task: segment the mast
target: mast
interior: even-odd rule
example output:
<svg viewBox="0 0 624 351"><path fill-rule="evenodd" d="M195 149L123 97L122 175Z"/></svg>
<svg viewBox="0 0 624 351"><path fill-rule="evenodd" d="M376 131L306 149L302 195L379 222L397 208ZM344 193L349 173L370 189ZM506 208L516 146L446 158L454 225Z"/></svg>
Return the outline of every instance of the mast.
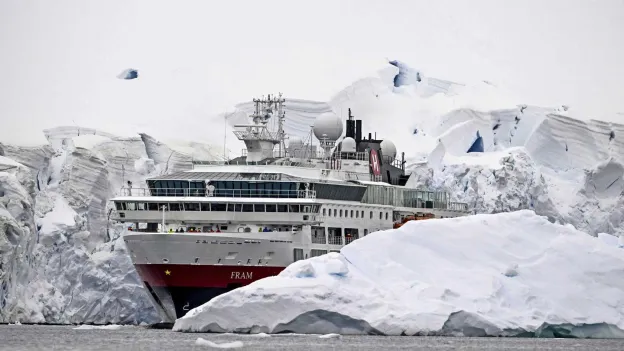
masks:
<svg viewBox="0 0 624 351"><path fill-rule="evenodd" d="M274 146L278 144L278 157L284 157L285 145L285 133L283 128L285 117L285 112L283 106L284 100L281 93L276 97L269 94L267 98L253 99L254 105L254 112L249 116L252 120L252 124L239 125L233 126L240 129L234 132L238 139L245 142L247 150L247 161L252 162L257 162L274 157ZM277 131L270 131L267 124L272 117L277 117Z"/></svg>

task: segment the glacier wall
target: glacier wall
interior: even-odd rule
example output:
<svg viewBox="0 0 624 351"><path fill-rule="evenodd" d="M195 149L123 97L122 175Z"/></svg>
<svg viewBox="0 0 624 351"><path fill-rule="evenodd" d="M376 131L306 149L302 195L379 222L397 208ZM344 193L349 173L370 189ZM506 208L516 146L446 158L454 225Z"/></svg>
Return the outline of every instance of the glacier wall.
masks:
<svg viewBox="0 0 624 351"><path fill-rule="evenodd" d="M147 177L191 168L192 159L218 159L212 146L193 142L176 146L185 150L194 149L190 154L179 152L145 134L135 138L123 138L86 128L60 127L44 131L50 144L39 147L22 147L0 144L0 243L0 322L59 323L154 323L160 321L131 263L121 236L124 228L108 219L111 208L110 198L116 196L127 180L141 185Z"/></svg>
<svg viewBox="0 0 624 351"><path fill-rule="evenodd" d="M346 120L348 107L363 121L364 133L374 132L377 138L391 139L406 156L408 170L413 173L410 185L449 191L454 200L467 202L478 213L494 213L530 209L554 222L568 223L592 235L624 235L624 170L623 149L624 125L573 118L573 109L566 106L547 108L523 105L509 99L490 83L461 84L434 78L397 61L372 76L357 80L324 102L286 98L286 133L306 139L315 117L331 111ZM226 151L219 147L221 140L206 144L190 141L159 141L146 134L125 138L93 129L67 126L44 130L48 144L38 147L24 147L0 144L0 321L45 322L57 323L152 322L157 318L124 251L119 235L125 229L108 220L109 200L128 181L141 185L147 177L189 168L192 161L221 159ZM254 104L245 101L223 116L231 124L224 132L230 134L233 124L244 123ZM237 139L230 137L223 141L224 147L236 151L244 146ZM476 139L480 135L483 152L466 154Z"/></svg>

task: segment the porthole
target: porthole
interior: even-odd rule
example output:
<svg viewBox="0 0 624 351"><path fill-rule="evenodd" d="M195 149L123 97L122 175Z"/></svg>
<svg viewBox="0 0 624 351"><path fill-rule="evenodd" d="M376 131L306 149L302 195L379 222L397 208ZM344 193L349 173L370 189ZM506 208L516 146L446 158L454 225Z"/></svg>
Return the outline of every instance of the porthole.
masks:
<svg viewBox="0 0 624 351"><path fill-rule="evenodd" d="M162 261L164 264L168 264L169 262L170 261L166 258L163 258Z"/></svg>

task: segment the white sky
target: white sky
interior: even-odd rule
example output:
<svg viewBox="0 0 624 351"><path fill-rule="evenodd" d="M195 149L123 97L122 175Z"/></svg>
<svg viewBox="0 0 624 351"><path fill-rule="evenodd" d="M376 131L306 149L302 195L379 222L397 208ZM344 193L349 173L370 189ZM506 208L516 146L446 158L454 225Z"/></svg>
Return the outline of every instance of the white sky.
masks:
<svg viewBox="0 0 624 351"><path fill-rule="evenodd" d="M161 138L173 133L187 133L191 138L214 137L216 127L210 117L254 96L281 91L289 97L324 101L355 80L384 67L386 58L401 60L431 76L457 81L488 80L513 92L524 103L549 106L567 103L587 117L624 122L624 101L624 0L459 1L376 0L252 1L62 0L58 1L2 0L0 4L0 142L24 144L44 143L42 129L62 125L80 125L128 135L140 130ZM130 82L114 77L128 67L139 68L141 77Z"/></svg>

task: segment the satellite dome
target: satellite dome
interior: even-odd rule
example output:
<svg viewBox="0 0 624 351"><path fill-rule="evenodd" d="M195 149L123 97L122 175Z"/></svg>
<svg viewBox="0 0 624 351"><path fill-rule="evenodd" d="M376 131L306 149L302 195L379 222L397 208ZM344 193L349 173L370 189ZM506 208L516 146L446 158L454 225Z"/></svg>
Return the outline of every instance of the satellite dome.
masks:
<svg viewBox="0 0 624 351"><path fill-rule="evenodd" d="M396 147L392 141L388 140L383 140L380 145L381 146L381 150L384 157L390 157L393 159L397 158L396 157L397 152Z"/></svg>
<svg viewBox="0 0 624 351"><path fill-rule="evenodd" d="M338 116L331 112L329 112L321 115L316 118L313 129L315 135L318 140L323 140L324 138L330 141L335 141L342 135L343 129L342 122Z"/></svg>
<svg viewBox="0 0 624 351"><path fill-rule="evenodd" d="M346 137L346 138L342 140L341 145L341 151L344 152L356 152L356 143L354 139L350 137Z"/></svg>

